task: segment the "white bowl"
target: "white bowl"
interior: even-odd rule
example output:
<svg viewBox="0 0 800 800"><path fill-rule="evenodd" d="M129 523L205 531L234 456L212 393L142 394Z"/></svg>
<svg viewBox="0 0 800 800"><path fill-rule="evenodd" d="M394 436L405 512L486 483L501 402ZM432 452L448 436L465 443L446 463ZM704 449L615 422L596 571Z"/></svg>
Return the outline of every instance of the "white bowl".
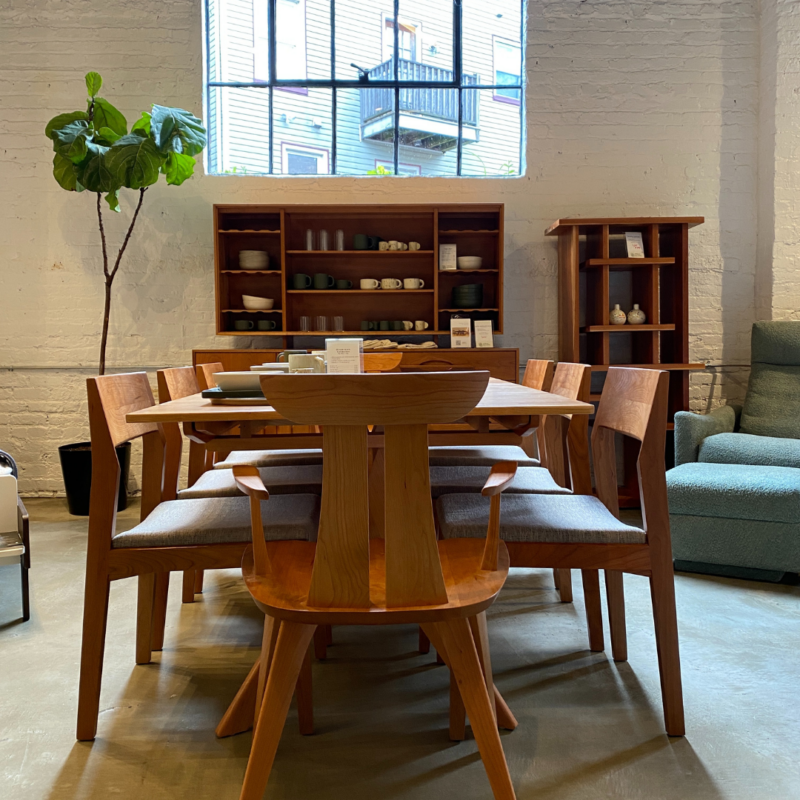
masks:
<svg viewBox="0 0 800 800"><path fill-rule="evenodd" d="M273 308L274 303L274 299L253 296L247 295L243 295L242 298L244 308L248 310L268 310Z"/></svg>
<svg viewBox="0 0 800 800"><path fill-rule="evenodd" d="M257 372L249 372L238 371L236 372L227 372L215 373L214 378L218 387L224 391L252 391L257 394L261 392L260 383L260 374Z"/></svg>
<svg viewBox="0 0 800 800"><path fill-rule="evenodd" d="M239 254L239 266L243 269L264 269L268 267L269 257L267 251L260 251L242 250Z"/></svg>
<svg viewBox="0 0 800 800"><path fill-rule="evenodd" d="M459 269L469 270L474 269L480 269L482 265L482 257L462 256L457 258L457 265Z"/></svg>
<svg viewBox="0 0 800 800"><path fill-rule="evenodd" d="M275 363L267 363L260 365L251 366L250 370L254 372L273 373L289 373L289 364L286 362L277 362Z"/></svg>

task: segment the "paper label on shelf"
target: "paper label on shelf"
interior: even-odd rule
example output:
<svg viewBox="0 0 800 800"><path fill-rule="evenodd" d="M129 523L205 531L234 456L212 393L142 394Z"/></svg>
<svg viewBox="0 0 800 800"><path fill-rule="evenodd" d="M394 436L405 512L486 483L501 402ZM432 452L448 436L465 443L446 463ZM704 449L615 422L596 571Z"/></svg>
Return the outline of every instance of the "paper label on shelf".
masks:
<svg viewBox="0 0 800 800"><path fill-rule="evenodd" d="M640 232L626 232L625 235L627 250L628 258L644 258L645 256L642 233Z"/></svg>
<svg viewBox="0 0 800 800"><path fill-rule="evenodd" d="M439 271L453 271L457 270L457 248L456 244L439 244Z"/></svg>
<svg viewBox="0 0 800 800"><path fill-rule="evenodd" d="M326 339L326 350L327 372L335 374L350 374L363 372L363 339L350 338L352 339Z"/></svg>
<svg viewBox="0 0 800 800"><path fill-rule="evenodd" d="M451 347L455 349L460 348L472 348L471 321L469 318L452 318L450 322L451 338Z"/></svg>
<svg viewBox="0 0 800 800"><path fill-rule="evenodd" d="M493 348L493 322L490 320L476 320L474 324L475 332L475 344L477 348Z"/></svg>

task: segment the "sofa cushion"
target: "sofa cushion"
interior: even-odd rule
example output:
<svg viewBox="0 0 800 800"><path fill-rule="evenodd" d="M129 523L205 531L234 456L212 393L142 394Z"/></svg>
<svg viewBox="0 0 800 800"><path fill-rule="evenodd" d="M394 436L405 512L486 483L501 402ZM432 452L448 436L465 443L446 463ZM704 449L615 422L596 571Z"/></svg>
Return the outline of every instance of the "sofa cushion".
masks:
<svg viewBox="0 0 800 800"><path fill-rule="evenodd" d="M700 446L698 461L707 463L736 464L800 468L800 440L791 438L778 438L739 433L722 433L705 438Z"/></svg>
<svg viewBox="0 0 800 800"><path fill-rule="evenodd" d="M800 523L800 470L786 467L758 466L710 463L692 463L679 466L667 472L667 482L670 514L789 523Z"/></svg>

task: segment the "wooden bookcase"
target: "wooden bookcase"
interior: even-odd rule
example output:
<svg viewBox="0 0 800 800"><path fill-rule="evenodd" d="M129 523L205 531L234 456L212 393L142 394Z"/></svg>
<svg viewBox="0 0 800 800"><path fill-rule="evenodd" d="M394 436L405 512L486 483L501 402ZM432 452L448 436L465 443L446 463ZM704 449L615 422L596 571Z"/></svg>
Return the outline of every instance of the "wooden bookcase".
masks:
<svg viewBox="0 0 800 800"><path fill-rule="evenodd" d="M401 336L449 336L450 317L455 313L475 319L491 319L495 333L503 333L503 204L454 204L446 205L299 205L292 206L214 205L216 318L216 334L236 336L283 336L285 346L292 336L364 335L369 337L394 338ZM459 255L474 255L483 257L482 269L473 271L439 272L439 243L456 243ZM419 251L353 250L353 242L356 232L402 242L420 242ZM293 278L297 274L323 273L352 281L353 289L294 289ZM456 309L451 295L456 285L482 283L484 300L480 309ZM423 279L423 289L361 290L358 282L364 278L411 278ZM343 230L346 250L305 250L305 230L327 230L332 248L336 229ZM361 321L424 320L430 327L425 331L362 331ZM239 269L238 259L240 250L267 250L270 259L269 270L247 271ZM327 316L331 328L334 316L344 316L344 331L301 331L299 317L314 317ZM271 311L245 311L242 301L244 293L276 300ZM275 331L234 330L236 319L275 320Z"/></svg>
<svg viewBox="0 0 800 800"><path fill-rule="evenodd" d="M668 370L670 374L669 387L668 427L672 430L675 412L689 408L689 371L704 369L704 363L689 363L688 315L688 229L704 222L704 217L638 217L630 218L562 219L555 221L545 232L545 236L558 236L559 286L559 360L592 364L592 401L599 401L608 366L623 365ZM626 442L625 475L619 499L624 506L639 505L632 445ZM647 317L644 325L609 325L609 312L617 302L626 313L637 302ZM645 258L627 258L625 232L642 232L645 250Z"/></svg>

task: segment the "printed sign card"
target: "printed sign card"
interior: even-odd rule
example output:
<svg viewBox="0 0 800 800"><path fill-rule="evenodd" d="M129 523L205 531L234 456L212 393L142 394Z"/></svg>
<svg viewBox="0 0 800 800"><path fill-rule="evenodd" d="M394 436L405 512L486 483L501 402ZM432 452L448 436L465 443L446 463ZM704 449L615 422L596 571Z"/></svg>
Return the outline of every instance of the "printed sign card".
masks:
<svg viewBox="0 0 800 800"><path fill-rule="evenodd" d="M453 271L457 270L457 246L454 244L439 244L439 271Z"/></svg>
<svg viewBox="0 0 800 800"><path fill-rule="evenodd" d="M625 235L628 257L631 258L644 258L645 254L642 234L639 232L626 232Z"/></svg>
<svg viewBox="0 0 800 800"><path fill-rule="evenodd" d="M363 339L357 338L346 339L326 339L327 372L337 374L363 373Z"/></svg>
<svg viewBox="0 0 800 800"><path fill-rule="evenodd" d="M475 332L475 342L477 348L493 348L493 322L490 320L476 320L474 324Z"/></svg>
<svg viewBox="0 0 800 800"><path fill-rule="evenodd" d="M472 348L471 321L469 318L452 318L450 322L451 334L451 348Z"/></svg>

